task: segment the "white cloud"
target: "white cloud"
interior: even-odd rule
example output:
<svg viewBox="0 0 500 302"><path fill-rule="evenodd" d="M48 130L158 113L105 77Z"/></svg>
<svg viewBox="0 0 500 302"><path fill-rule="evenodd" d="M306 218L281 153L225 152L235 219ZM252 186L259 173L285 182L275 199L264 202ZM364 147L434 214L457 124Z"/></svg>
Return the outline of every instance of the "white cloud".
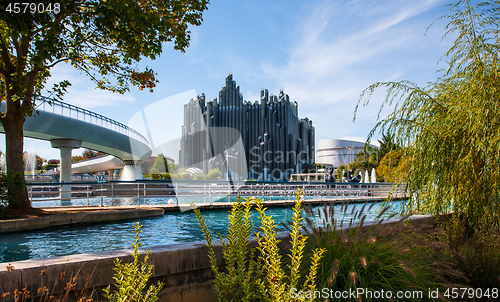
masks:
<svg viewBox="0 0 500 302"><path fill-rule="evenodd" d="M134 102L135 98L129 94L123 95L106 91L94 89L75 89L69 91L67 95L65 95L64 100L65 102L70 103L74 105L88 109L105 106L109 107L112 106L117 106L127 104Z"/></svg>
<svg viewBox="0 0 500 302"><path fill-rule="evenodd" d="M359 114L356 124L352 124L353 111L361 91L372 83L380 81L394 81L401 80L419 68L437 69L435 63L440 57L424 56L416 58L410 54L425 41L424 31L427 25L433 21L433 17L427 23L411 22L411 18L442 4L442 0L428 0L420 3L401 1L373 1L325 2L312 11L305 11L301 16L304 22L299 22L293 42L290 46L286 63L280 66L269 62L261 62L261 68L266 75L282 84L285 91L294 100L298 101L302 109L301 117L306 112L317 128L317 138L335 138L323 136L367 134L374 125L378 109L383 98L373 98L370 106L371 110L364 110ZM333 135L329 125L341 126ZM431 42L439 43L439 39ZM369 119L371 127L366 123Z"/></svg>
<svg viewBox="0 0 500 302"><path fill-rule="evenodd" d="M94 89L95 85L88 77L82 74L70 65L61 63L51 70L51 77L47 82L46 89L51 89L54 83L57 83L63 80L68 80L72 85L67 89L67 93L63 97L63 101L86 109L90 109L98 107L104 107L119 106L125 104L129 104L135 101L135 98L130 94L124 94L124 95L98 89Z"/></svg>

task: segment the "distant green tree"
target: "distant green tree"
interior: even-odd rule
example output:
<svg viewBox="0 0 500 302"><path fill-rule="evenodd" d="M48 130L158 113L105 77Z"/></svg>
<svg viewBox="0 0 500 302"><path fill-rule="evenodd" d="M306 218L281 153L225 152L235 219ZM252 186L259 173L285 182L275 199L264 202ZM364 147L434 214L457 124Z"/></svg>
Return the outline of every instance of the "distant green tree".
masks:
<svg viewBox="0 0 500 302"><path fill-rule="evenodd" d="M336 177L337 181L341 182L343 178L343 171L348 169L349 168L345 165L343 164L339 166L336 171Z"/></svg>
<svg viewBox="0 0 500 302"><path fill-rule="evenodd" d="M382 158L376 170L377 181L392 183L399 183L404 182L407 175L407 171L409 159L406 155L406 149L402 149L400 148L389 152Z"/></svg>
<svg viewBox="0 0 500 302"><path fill-rule="evenodd" d="M58 167L60 163L60 160L58 159L51 159L46 162L48 163L41 167L45 171L47 171Z"/></svg>
<svg viewBox="0 0 500 302"><path fill-rule="evenodd" d="M193 177L194 180L205 180L207 179L206 174L205 176L202 172L198 172L194 174Z"/></svg>
<svg viewBox="0 0 500 302"><path fill-rule="evenodd" d="M349 164L349 170L354 170L355 174L361 171L366 171L366 170L370 171L374 168L378 167L378 158L377 149L368 145L364 150L359 151L356 155L355 161Z"/></svg>
<svg viewBox="0 0 500 302"><path fill-rule="evenodd" d="M461 217L470 231L475 231L482 228L498 229L500 225L500 68L499 60L500 40L500 1L475 3L465 0L450 6L450 13L441 18L450 21L446 27L446 35L454 34L456 38L453 45L445 54L448 64L438 80L423 87L408 81L375 83L362 92L358 104L367 105L373 92L382 86L387 93L384 104L395 104L394 111L379 121L370 133L369 138L377 131L394 133L397 144L409 146L407 153L410 159L407 177L407 187L410 198L406 205L406 212L417 210L424 213L437 214L453 210L456 217Z"/></svg>
<svg viewBox="0 0 500 302"><path fill-rule="evenodd" d="M46 160L43 158L36 154L35 153L36 165L35 170L41 170L43 165Z"/></svg>
<svg viewBox="0 0 500 302"><path fill-rule="evenodd" d="M382 140L378 140L380 146L379 147L377 151L378 159L380 161L387 154L392 151L396 150L401 149L401 146L396 143L395 140L394 134L389 133L391 132L385 132L387 133L382 133Z"/></svg>
<svg viewBox="0 0 500 302"><path fill-rule="evenodd" d="M141 169L144 175L145 174L150 174L151 165L149 160L146 160L141 163Z"/></svg>
<svg viewBox="0 0 500 302"><path fill-rule="evenodd" d="M162 153L160 153L156 158L149 172L149 174L153 174L152 175L156 174L160 174L169 172L168 169L168 164L166 159Z"/></svg>
<svg viewBox="0 0 500 302"><path fill-rule="evenodd" d="M221 171L217 168L216 168L209 171L206 177L207 180L218 180L222 175Z"/></svg>
<svg viewBox="0 0 500 302"><path fill-rule="evenodd" d="M173 162L168 161L168 164L167 165L169 173L178 173L179 171L179 166Z"/></svg>

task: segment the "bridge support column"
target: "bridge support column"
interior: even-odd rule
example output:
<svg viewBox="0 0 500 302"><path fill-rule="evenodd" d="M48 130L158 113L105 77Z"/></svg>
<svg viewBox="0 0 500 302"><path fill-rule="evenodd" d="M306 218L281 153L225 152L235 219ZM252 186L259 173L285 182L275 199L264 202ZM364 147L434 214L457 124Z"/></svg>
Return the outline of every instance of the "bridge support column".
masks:
<svg viewBox="0 0 500 302"><path fill-rule="evenodd" d="M125 165L121 174L120 180L127 181L132 181L138 179L142 179L143 177L141 165L142 161L127 160L123 160L123 161Z"/></svg>
<svg viewBox="0 0 500 302"><path fill-rule="evenodd" d="M113 169L109 169L108 171L107 169L108 175L108 180L114 180L114 176L115 170Z"/></svg>
<svg viewBox="0 0 500 302"><path fill-rule="evenodd" d="M60 149L60 182L63 183L67 182L71 182L71 168L72 158L71 154L73 149L81 147L81 141L69 139L52 139L51 142L52 147ZM61 185L60 192L61 190L60 197L62 201L67 201L71 200L71 185Z"/></svg>

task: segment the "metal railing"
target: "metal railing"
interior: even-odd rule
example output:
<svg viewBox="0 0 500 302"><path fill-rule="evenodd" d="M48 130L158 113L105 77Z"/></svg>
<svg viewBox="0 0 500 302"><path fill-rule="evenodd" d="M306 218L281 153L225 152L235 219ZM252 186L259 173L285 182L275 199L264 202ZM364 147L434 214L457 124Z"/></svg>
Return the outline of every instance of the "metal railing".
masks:
<svg viewBox="0 0 500 302"><path fill-rule="evenodd" d="M71 200L86 199L89 206L91 199L101 200L97 204L103 205L105 199L112 200L119 198L133 198L136 205L149 204L148 199L155 199L155 204L170 204L174 199L176 206L180 203L190 203L194 198L197 202L206 203L232 201L231 197L239 196L244 197L252 196L271 201L291 201L295 199L295 194L299 188L303 190L305 200L320 202L326 202L346 199L381 200L391 195L394 198L404 198L404 185L396 186L386 183L329 183L307 182L246 182L204 181L157 181L140 180L136 181L124 182L115 181L98 183L94 182L80 183L67 183L72 187L71 194ZM59 183L30 183L28 187L28 193L32 202L61 200L58 195L62 192ZM158 203L158 199L163 200ZM180 198L185 200L180 202Z"/></svg>
<svg viewBox="0 0 500 302"><path fill-rule="evenodd" d="M39 96L36 100L34 109L63 116L68 117L103 127L128 136L140 141L148 145L149 145L148 141L142 134L126 125L99 114L93 112L67 103L50 98Z"/></svg>

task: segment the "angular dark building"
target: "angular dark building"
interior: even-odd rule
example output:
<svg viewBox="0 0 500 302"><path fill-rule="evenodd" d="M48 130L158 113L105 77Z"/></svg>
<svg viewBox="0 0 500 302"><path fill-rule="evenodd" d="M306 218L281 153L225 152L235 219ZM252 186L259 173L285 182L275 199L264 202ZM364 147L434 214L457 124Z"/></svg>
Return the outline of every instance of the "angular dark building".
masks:
<svg viewBox="0 0 500 302"><path fill-rule="evenodd" d="M315 130L311 121L307 118L299 119L297 102L290 102L289 97L281 89L279 95L270 94L267 89L261 89L261 101L253 103L244 100L239 88L230 73L224 85L219 93L219 98L206 102L204 94L193 99L184 106L184 124L182 128L182 134L180 156L180 168L196 167L202 169L206 173L214 168L219 168L223 173L228 170L228 163L230 163L230 177L242 179L255 179L267 181L274 180L286 180L290 174L301 172L304 163L314 163L315 147Z"/></svg>

